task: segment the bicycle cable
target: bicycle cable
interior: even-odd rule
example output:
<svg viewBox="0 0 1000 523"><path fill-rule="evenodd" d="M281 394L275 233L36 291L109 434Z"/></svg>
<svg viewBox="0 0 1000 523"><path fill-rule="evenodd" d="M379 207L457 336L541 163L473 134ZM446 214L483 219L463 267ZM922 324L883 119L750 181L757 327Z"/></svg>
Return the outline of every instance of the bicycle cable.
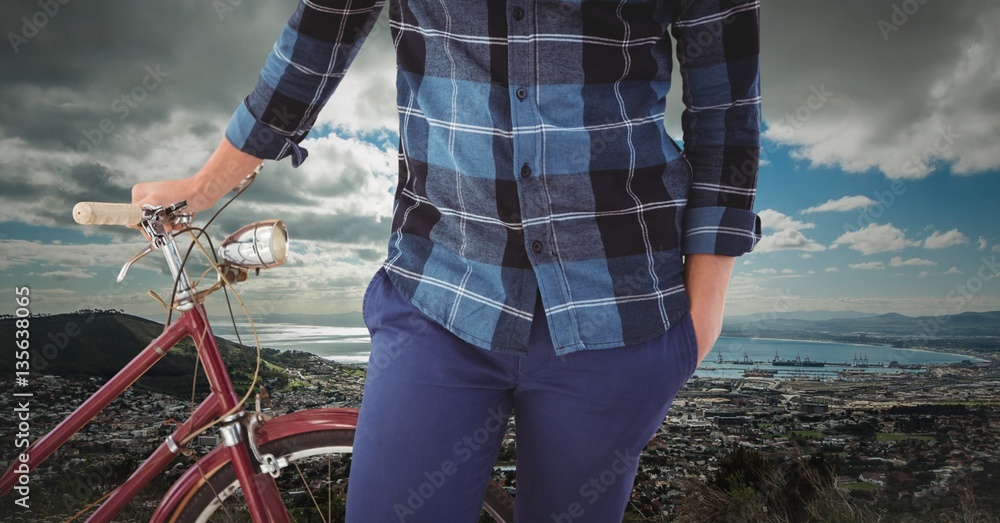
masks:
<svg viewBox="0 0 1000 523"><path fill-rule="evenodd" d="M175 238L186 232L192 236L192 240L187 249L179 267L178 276L174 279L170 297L176 296L180 278L196 244L201 250L210 266L198 279L195 286L212 270L218 274L226 301L232 325L245 362L249 366L250 362L236 324L235 317L229 297L229 290L231 290L246 316L253 334L256 351L256 365L252 380L245 395L235 407L199 429L192 431L182 442L177 442L178 446L183 447L197 436L210 428L226 417L234 413L248 401L258 382L261 359L261 349L258 335L250 313L245 304L235 289L225 289L233 286L225 277L218 260L214 245L206 229L228 206L246 191L250 184L244 185L210 217L202 227L187 226L170 234ZM100 504L116 492L122 486L119 485L73 515L67 522L75 521L83 514ZM167 309L164 330L171 322L174 308L150 289L147 293ZM192 387L192 406L196 395L197 373L200 361L200 352L196 351L196 356ZM203 236L208 242L211 251L206 251L200 240ZM263 167L263 161L251 174L259 174ZM207 335L207 323L206 330L201 333L202 339ZM204 471L199 470L204 478ZM196 236L193 231L199 231Z"/></svg>
<svg viewBox="0 0 1000 523"><path fill-rule="evenodd" d="M185 444L202 432L215 425L220 420L234 413L244 405L249 399L258 381L261 358L261 349L259 339L249 311L242 299L234 289L230 289L247 317L254 335L254 341L257 354L256 361L257 361L250 386L238 405L235 406L217 419L198 430L193 432L179 444ZM203 246L196 238L192 243L197 245L207 257L208 255ZM207 336L207 330L201 333L202 337ZM230 308L230 313L235 325L235 319ZM217 265L216 269L221 276L222 272ZM225 282L223 288L231 285ZM213 263L210 259L208 263Z"/></svg>
<svg viewBox="0 0 1000 523"><path fill-rule="evenodd" d="M175 238L187 231L192 237L192 241L189 245L182 260L178 274L184 270L195 245L202 251L212 269L216 271L219 276L226 299L230 317L238 343L245 361L249 366L250 362L236 324L235 317L227 291L231 290L246 316L254 338L256 353L256 363L253 377L246 393L238 405L212 422L193 432L179 444L183 445L191 441L194 437L215 425L220 420L233 413L248 401L258 383L261 359L261 348L256 328L250 313L242 299L225 277L219 265L213 242L207 233L207 229L222 212L249 188L250 184L244 185L210 217L202 227L187 227L173 234ZM210 253L205 251L204 247L199 241L202 236L206 238L211 249ZM179 276L174 281L171 296L175 296L179 283ZM173 306L167 312L167 325L171 321ZM263 167L263 162L253 171L254 175L259 174ZM193 234L192 230L198 230L198 235ZM208 332L202 332L203 338ZM197 373L193 378L196 382Z"/></svg>

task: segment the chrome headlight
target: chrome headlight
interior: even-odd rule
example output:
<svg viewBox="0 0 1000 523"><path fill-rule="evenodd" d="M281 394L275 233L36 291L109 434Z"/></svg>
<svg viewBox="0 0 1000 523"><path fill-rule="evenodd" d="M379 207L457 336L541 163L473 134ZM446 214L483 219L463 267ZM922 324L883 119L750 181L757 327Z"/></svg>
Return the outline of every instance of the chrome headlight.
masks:
<svg viewBox="0 0 1000 523"><path fill-rule="evenodd" d="M231 265L249 269L269 268L283 264L286 260L288 239L285 225L281 220L273 219L255 222L244 226L224 240L218 251L219 256Z"/></svg>

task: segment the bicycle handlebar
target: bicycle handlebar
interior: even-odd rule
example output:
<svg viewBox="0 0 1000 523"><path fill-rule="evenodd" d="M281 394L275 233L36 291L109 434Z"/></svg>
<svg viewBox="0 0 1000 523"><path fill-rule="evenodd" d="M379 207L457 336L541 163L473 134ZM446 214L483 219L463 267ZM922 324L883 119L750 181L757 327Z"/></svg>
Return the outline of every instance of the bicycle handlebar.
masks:
<svg viewBox="0 0 1000 523"><path fill-rule="evenodd" d="M79 202L73 208L73 218L80 225L120 225L131 226L138 225L142 218L142 207L134 204L91 202Z"/></svg>

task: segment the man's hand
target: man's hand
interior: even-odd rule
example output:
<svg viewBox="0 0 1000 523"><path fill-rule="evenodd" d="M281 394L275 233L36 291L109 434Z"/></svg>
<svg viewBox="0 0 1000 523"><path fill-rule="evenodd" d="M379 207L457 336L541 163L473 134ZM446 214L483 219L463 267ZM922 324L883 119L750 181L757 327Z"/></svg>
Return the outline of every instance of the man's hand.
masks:
<svg viewBox="0 0 1000 523"><path fill-rule="evenodd" d="M147 204L164 206L183 201L187 202L186 212L193 213L205 210L213 206L217 200L212 198L202 189L198 177L191 177L186 179L145 182L137 184L132 188L132 203L140 205Z"/></svg>
<svg viewBox="0 0 1000 523"><path fill-rule="evenodd" d="M709 254L690 254L685 257L685 271L684 275L685 285L690 301L690 311L698 346L699 363L710 353L721 332L726 294L735 261L735 257Z"/></svg>
<svg viewBox="0 0 1000 523"><path fill-rule="evenodd" d="M196 174L186 179L148 182L136 184L132 189L132 203L141 205L146 204L164 206L173 204L183 200L188 202L187 212L194 213L209 209L224 195L230 191L260 164L261 160L241 151L224 139L206 163Z"/></svg>

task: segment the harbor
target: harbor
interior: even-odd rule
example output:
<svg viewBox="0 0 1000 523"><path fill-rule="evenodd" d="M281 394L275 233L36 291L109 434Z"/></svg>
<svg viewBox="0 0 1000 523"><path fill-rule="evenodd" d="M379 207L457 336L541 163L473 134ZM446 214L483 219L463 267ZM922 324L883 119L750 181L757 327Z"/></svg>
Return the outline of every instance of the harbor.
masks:
<svg viewBox="0 0 1000 523"><path fill-rule="evenodd" d="M973 362L979 360L963 355L898 348L885 345L869 345L777 339L721 337L717 343L712 355L700 364L697 374L703 377L736 378L768 380L827 381L857 381L888 374L918 374L927 372L930 364Z"/></svg>
<svg viewBox="0 0 1000 523"><path fill-rule="evenodd" d="M803 359L799 354L793 359L781 359L776 351L774 357L769 361L756 361L751 359L746 352L742 359L725 360L724 351L719 350L715 362L719 365L741 365L754 366L756 370L761 365L769 364L773 366L788 367L840 367L863 368L873 367L906 368L913 370L923 369L923 365L902 364L897 361L890 361L887 365L880 362L870 362L866 354L860 355L855 355L853 361L841 363L811 360L808 356Z"/></svg>

